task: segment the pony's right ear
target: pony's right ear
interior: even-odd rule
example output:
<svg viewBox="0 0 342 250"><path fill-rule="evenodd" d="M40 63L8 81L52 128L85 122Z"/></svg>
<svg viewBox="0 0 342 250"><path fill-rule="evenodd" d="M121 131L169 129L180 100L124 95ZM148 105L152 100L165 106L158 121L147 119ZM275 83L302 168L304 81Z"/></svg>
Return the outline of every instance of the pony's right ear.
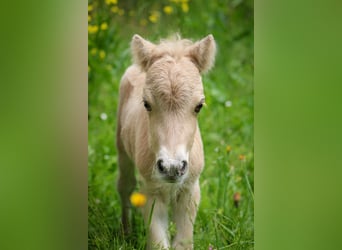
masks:
<svg viewBox="0 0 342 250"><path fill-rule="evenodd" d="M131 49L134 62L135 63L141 67L144 71L146 71L150 63L150 61L152 57L152 52L156 45L144 39L140 36L136 34L135 34L132 39L131 44Z"/></svg>

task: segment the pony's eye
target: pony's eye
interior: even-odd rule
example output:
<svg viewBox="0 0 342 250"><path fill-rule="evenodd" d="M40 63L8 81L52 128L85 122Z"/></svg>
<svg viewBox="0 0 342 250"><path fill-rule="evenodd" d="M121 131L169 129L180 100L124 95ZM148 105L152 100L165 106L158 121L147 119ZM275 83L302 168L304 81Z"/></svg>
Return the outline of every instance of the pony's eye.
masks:
<svg viewBox="0 0 342 250"><path fill-rule="evenodd" d="M202 107L203 107L203 103L201 103L197 105L194 111L196 112L194 113L199 113Z"/></svg>
<svg viewBox="0 0 342 250"><path fill-rule="evenodd" d="M144 100L144 102L143 100L144 106L147 111L151 111L152 109L150 105L147 101Z"/></svg>

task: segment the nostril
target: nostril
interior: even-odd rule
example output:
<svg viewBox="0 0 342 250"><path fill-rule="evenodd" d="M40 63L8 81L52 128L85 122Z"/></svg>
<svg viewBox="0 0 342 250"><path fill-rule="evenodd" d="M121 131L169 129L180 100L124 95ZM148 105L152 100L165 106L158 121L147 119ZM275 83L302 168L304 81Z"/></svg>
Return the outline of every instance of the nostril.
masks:
<svg viewBox="0 0 342 250"><path fill-rule="evenodd" d="M187 161L183 160L181 166L181 171L184 172L187 166Z"/></svg>
<svg viewBox="0 0 342 250"><path fill-rule="evenodd" d="M165 171L165 167L163 165L163 160L159 159L157 162L157 166L159 171L163 173Z"/></svg>

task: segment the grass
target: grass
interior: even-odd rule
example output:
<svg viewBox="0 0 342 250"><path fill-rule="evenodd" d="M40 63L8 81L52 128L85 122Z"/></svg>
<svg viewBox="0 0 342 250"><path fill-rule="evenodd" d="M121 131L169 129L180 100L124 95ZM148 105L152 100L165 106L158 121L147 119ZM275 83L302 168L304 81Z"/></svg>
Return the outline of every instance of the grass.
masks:
<svg viewBox="0 0 342 250"><path fill-rule="evenodd" d="M120 201L116 190L117 166L117 158L115 146L116 112L118 100L118 86L122 75L131 62L129 47L131 37L136 33L155 42L175 32L179 32L186 38L199 39L212 32L218 45L218 52L214 69L203 77L207 107L202 110L199 116L199 120L205 152L205 168L200 178L201 194L202 198L194 228L195 249L254 249L254 206L253 121L253 1L182 1L188 4L189 12L184 12L181 2L169 1L138 1L133 5L133 1L124 1L116 3L112 3L108 6L105 2L91 1L89 26L98 26L98 32L90 31L88 38L89 50L89 61L88 108L89 112L88 133L88 219L88 241L89 249L144 249L146 232L144 228L142 218L138 211L133 211L134 232L128 239L124 239L120 226ZM165 6L171 6L173 11L169 16L162 11ZM237 193L241 193L241 199L237 207L233 197ZM158 13L156 23L152 23L149 18L154 13ZM108 29L101 29L101 23L108 23ZM122 12L112 12L114 6ZM170 223L170 230L173 231L174 225Z"/></svg>

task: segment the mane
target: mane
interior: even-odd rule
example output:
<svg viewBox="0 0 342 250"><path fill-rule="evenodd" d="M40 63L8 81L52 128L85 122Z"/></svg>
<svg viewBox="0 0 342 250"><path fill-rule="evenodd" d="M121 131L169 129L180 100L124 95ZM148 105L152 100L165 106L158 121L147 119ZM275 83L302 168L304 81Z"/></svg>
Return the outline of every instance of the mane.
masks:
<svg viewBox="0 0 342 250"><path fill-rule="evenodd" d="M171 80L170 77L170 65L180 60L189 54L189 47L195 44L190 40L181 38L179 34L175 34L168 38L160 40L160 41L152 51L152 58L150 63L152 64L160 59L164 57L172 57L172 59L168 59L158 66L158 73L150 75L153 83L149 87L150 91L160 98L157 98L164 101L158 105L164 106L164 109L173 110L180 110L182 106L187 105L191 99L195 86L191 82L190 76L184 76L183 72L187 70L183 68L179 68L174 71Z"/></svg>
<svg viewBox="0 0 342 250"><path fill-rule="evenodd" d="M188 47L194 44L191 40L187 39L182 39L180 35L177 33L173 35L166 39L161 39L159 43L153 51L152 53L153 53L152 57L156 57L159 58L168 55L176 59L178 59L182 57L188 53Z"/></svg>
<svg viewBox="0 0 342 250"><path fill-rule="evenodd" d="M201 74L205 73L211 69L214 63L216 50L216 47L214 39L212 35L209 35L201 40L194 43L190 40L186 39L181 39L180 35L174 35L170 38L165 40L161 40L159 44L155 44L135 34L132 39L131 46L133 61L136 64L143 70L141 71L147 71L149 67L153 64L153 62L164 56L169 56L177 60L183 57L189 57L196 66Z"/></svg>

